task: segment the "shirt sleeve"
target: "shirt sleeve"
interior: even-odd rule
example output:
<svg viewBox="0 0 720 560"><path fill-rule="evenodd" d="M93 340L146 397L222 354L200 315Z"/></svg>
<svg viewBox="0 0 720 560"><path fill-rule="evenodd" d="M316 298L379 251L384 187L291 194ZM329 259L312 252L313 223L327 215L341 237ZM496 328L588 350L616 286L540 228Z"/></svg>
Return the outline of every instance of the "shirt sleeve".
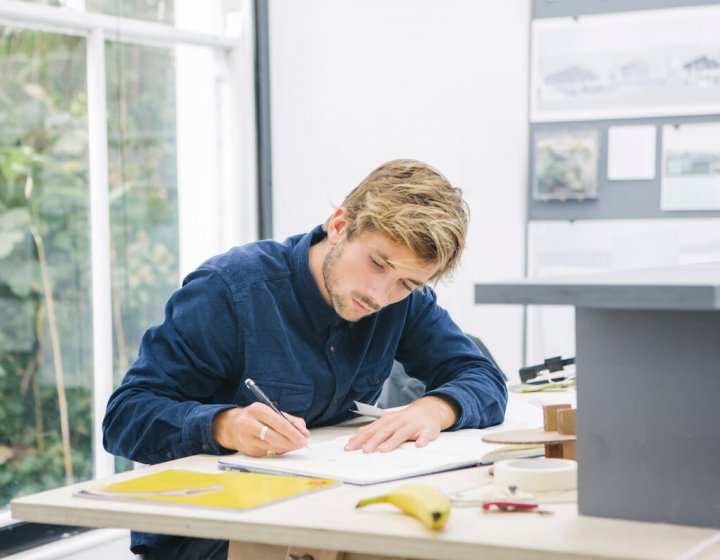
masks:
<svg viewBox="0 0 720 560"><path fill-rule="evenodd" d="M110 397L103 423L103 440L106 451L143 463L152 464L194 454L228 452L213 440L211 431L212 419L218 412L236 406L231 401L234 391L229 389L233 372L239 371L240 349L238 315L231 291L221 276L213 270L202 268L189 275L183 286L172 295L167 304L163 323L148 330L143 337L137 358L126 374L121 384Z"/></svg>
<svg viewBox="0 0 720 560"><path fill-rule="evenodd" d="M453 399L460 406L461 416L451 429L470 428L482 428L503 423L508 397L506 382L502 373L491 360L484 356L477 347L452 320L446 310L438 305L434 291L427 286L421 293L415 294L410 298L406 323L396 357L405 367L407 374L426 383L426 395L439 395Z"/></svg>

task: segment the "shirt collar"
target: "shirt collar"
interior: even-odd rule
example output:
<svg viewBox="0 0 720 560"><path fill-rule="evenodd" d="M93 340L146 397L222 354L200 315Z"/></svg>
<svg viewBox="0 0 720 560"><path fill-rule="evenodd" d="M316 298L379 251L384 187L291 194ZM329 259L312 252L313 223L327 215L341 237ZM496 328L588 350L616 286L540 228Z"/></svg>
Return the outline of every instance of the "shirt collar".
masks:
<svg viewBox="0 0 720 560"><path fill-rule="evenodd" d="M321 241L327 236L321 225L317 227L301 237L298 243L293 249L293 258L298 289L300 299L305 307L316 330L321 331L343 320L324 299L311 273L309 265L309 247Z"/></svg>

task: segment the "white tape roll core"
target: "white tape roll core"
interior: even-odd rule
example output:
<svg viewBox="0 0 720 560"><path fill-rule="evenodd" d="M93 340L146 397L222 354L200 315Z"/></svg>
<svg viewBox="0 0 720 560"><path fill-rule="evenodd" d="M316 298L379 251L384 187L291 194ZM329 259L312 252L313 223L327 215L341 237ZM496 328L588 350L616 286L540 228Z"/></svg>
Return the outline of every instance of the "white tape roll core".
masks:
<svg viewBox="0 0 720 560"><path fill-rule="evenodd" d="M560 491L577 489L577 462L572 460L551 458L539 458L537 459L526 459L508 460L496 462L494 466L495 485L506 486L516 486L518 489L533 492Z"/></svg>

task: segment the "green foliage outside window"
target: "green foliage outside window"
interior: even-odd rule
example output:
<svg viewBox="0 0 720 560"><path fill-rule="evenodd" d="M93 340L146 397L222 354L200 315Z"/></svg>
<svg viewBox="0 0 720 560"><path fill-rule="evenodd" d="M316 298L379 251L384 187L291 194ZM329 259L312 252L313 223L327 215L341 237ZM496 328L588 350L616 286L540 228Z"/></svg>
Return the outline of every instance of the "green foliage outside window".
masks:
<svg viewBox="0 0 720 560"><path fill-rule="evenodd" d="M164 304L170 294L178 285L178 222L174 59L172 52L161 49L108 43L106 48L108 128L110 187L110 208L112 280L115 380L117 384L135 357L142 335L148 327L162 321Z"/></svg>
<svg viewBox="0 0 720 560"><path fill-rule="evenodd" d="M6 503L13 495L88 477L93 473L90 457L91 434L92 354L89 247L86 81L84 40L77 38L0 28L0 225L0 308L3 316L0 337L0 502Z"/></svg>
<svg viewBox="0 0 720 560"><path fill-rule="evenodd" d="M85 39L0 27L0 508L14 497L92 477L93 387L92 296ZM115 382L134 359L142 331L162 320L163 303L177 284L177 218L174 71L171 51L107 44L107 65L113 328Z"/></svg>

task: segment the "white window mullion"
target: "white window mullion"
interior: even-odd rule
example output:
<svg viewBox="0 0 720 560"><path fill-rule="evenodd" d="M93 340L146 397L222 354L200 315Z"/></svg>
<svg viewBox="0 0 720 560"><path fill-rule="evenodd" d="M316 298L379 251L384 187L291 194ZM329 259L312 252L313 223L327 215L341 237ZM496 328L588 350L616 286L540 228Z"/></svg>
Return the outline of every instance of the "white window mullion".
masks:
<svg viewBox="0 0 720 560"><path fill-rule="evenodd" d="M256 115L256 102L254 88L247 85L255 83L254 30L254 8L252 0L241 0L241 33L238 47L227 52L227 77L222 86L221 121L223 128L223 164L222 197L224 210L221 214L223 243L227 245L247 243L256 239L258 235L257 188L253 187L257 184Z"/></svg>
<svg viewBox="0 0 720 560"><path fill-rule="evenodd" d="M87 67L89 155L90 205L92 275L94 379L93 402L93 440L95 477L107 476L114 472L114 457L104 451L102 444L102 422L107 402L113 388L112 296L111 291L110 224L106 81L105 62L105 34L100 28L89 32L87 44Z"/></svg>

